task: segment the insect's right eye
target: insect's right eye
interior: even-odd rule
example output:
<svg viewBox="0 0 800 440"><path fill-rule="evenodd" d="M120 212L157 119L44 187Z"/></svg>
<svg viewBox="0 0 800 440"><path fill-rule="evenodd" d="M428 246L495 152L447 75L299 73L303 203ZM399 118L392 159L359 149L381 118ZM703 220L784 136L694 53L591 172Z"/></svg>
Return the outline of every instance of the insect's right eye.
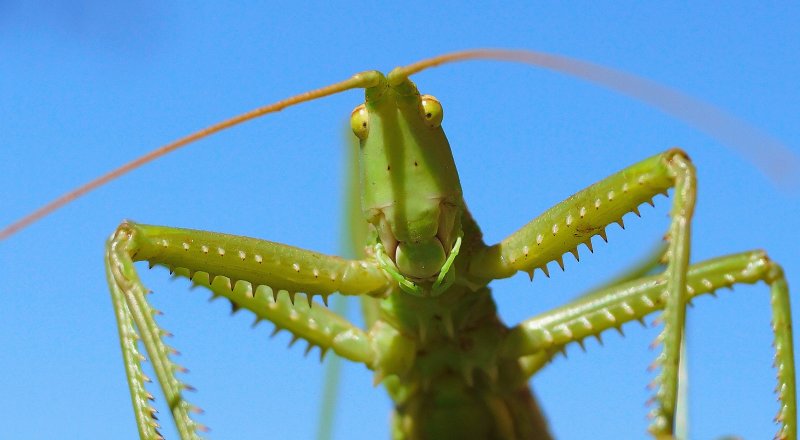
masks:
<svg viewBox="0 0 800 440"><path fill-rule="evenodd" d="M369 115L364 103L354 109L351 115L350 121L351 127L354 133L359 139L364 140L367 138L369 127Z"/></svg>
<svg viewBox="0 0 800 440"><path fill-rule="evenodd" d="M432 128L439 127L443 119L443 109L441 103L436 98L431 95L421 95L421 104L423 117L427 125Z"/></svg>

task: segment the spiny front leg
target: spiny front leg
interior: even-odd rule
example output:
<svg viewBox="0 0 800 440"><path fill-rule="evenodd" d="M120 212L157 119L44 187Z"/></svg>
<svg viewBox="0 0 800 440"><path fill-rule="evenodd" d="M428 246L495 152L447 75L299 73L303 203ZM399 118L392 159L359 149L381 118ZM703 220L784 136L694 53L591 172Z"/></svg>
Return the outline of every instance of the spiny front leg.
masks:
<svg viewBox="0 0 800 440"><path fill-rule="evenodd" d="M482 280L509 277L519 271L526 271L533 279L533 272L538 267L548 276L547 263L555 260L563 270L563 254L570 251L578 259L577 245L584 243L591 251L591 236L599 235L606 240L605 229L609 224L616 222L622 225L622 216L630 211L638 214L638 205L650 201L658 193L666 193L669 188L675 187L675 195L671 212L671 224L666 237L670 240L667 253L667 273L669 299L664 310L664 330L660 338L665 350L656 358L661 370L656 380L658 387L656 398L658 405L654 411L651 431L655 435L671 435L677 394L677 380L681 338L685 322L685 283L689 257L690 223L694 208L696 185L694 168L685 153L678 149L672 149L629 167L579 192L553 207L498 244L481 249L473 254L469 266L470 275Z"/></svg>
<svg viewBox="0 0 800 440"><path fill-rule="evenodd" d="M522 270L532 276L535 269L539 269L548 276L547 263L555 261L563 268L563 255L569 252L577 257L577 245L584 244L592 251L591 238L598 235L606 240L605 228L612 223L621 223L623 215L632 212L638 214L638 206L644 203L652 203L653 196L664 193L675 184L671 163L675 157L685 158L685 154L679 150L672 150L654 156L612 175L557 204L497 244L473 251L468 270L470 275L482 280L507 278Z"/></svg>
<svg viewBox="0 0 800 440"><path fill-rule="evenodd" d="M145 298L147 291L138 277L129 253L135 249L132 236L122 227L111 236L106 248L106 272L115 311L128 384L140 438L145 440L164 439L158 431L159 426L155 415L157 411L147 402L154 399L143 385L151 380L142 372L141 362L145 358L138 352L137 343L140 338L148 353L159 383L176 425L178 431L182 439L197 439L197 430L204 428L191 419L188 412L199 411L183 398L182 393L188 386L180 382L175 375L175 371L182 369L168 357L175 352L164 344L162 337L165 333L155 323L154 316L157 312L150 307Z"/></svg>
<svg viewBox="0 0 800 440"><path fill-rule="evenodd" d="M663 343L663 350L656 360L656 365L660 364L661 370L655 380L658 387L655 398L658 403L650 415L654 418L649 430L657 437L667 436L671 437L673 433L677 401L679 366L685 321L687 297L687 276L690 254L690 227L696 199L696 177L694 167L682 152L675 153L666 159L668 171L675 184L670 227L668 235L669 245L666 257L667 263L666 274L668 296L663 315L664 328L656 341Z"/></svg>
<svg viewBox="0 0 800 440"><path fill-rule="evenodd" d="M169 356L173 352L161 341L165 332L154 322L154 312L145 299L146 289L140 281L132 262L144 260L167 267L220 295L227 297L235 306L250 309L260 319L267 319L275 323L277 329L284 328L322 350L332 349L343 357L375 367L376 362L369 336L343 318L321 306L311 307L311 296L315 294L325 297L333 292L360 295L380 295L389 287L388 280L373 262L345 260L271 242L200 231L134 224L125 221L109 240L106 253L106 267L118 324L124 361L140 436L146 439L161 438L153 417L154 409L146 402L152 398L143 386L147 379L142 372L140 362L142 358L136 347L139 334L151 359L155 372L182 438L197 438L196 431L203 427L189 418L189 412L195 409L182 398L182 390L186 388L174 375L183 368L173 363ZM309 304L292 304L297 291L305 293ZM289 294L278 295L281 290Z"/></svg>
<svg viewBox="0 0 800 440"><path fill-rule="evenodd" d="M250 282L241 280L232 285L229 278L225 276L215 276L211 282L204 273L196 273L192 280L194 285L204 287L212 291L215 296L221 296L229 300L235 310L244 309L251 311L256 317L256 321L265 320L272 322L275 326L273 335L284 329L293 334L290 346L300 339L307 341L306 354L315 346L319 347L321 359L330 348L341 357L352 361L372 365L373 354L369 342L368 334L338 314L315 302L296 300L290 292L274 290L267 286L262 285L254 287ZM184 269L176 269L175 275L188 277L188 271Z"/></svg>
<svg viewBox="0 0 800 440"><path fill-rule="evenodd" d="M658 275L646 277L602 289L580 298L568 304L525 321L513 328L503 347L503 355L520 359L528 375L532 375L570 342L579 342L590 336L599 337L603 331L614 328L620 331L623 324L635 320L640 320L654 311L665 308L670 298L667 289L669 276L666 272ZM792 328L788 288L781 267L759 250L714 259L693 265L688 269L686 289L690 299L739 283L753 284L759 281L765 281L771 288L772 325L774 334L775 362L778 372L778 397L782 404L776 418L782 425L775 438L792 440L796 439L797 430L795 368L793 349Z"/></svg>

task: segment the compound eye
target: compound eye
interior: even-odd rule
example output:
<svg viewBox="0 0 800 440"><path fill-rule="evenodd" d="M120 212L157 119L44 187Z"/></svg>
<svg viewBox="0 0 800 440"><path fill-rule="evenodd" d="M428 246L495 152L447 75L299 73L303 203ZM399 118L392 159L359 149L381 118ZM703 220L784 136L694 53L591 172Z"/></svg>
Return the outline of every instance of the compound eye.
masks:
<svg viewBox="0 0 800 440"><path fill-rule="evenodd" d="M421 95L421 104L423 112L423 117L427 125L432 128L439 127L443 119L443 108L439 101L434 97L430 95Z"/></svg>
<svg viewBox="0 0 800 440"><path fill-rule="evenodd" d="M369 127L368 120L369 122L369 115L366 109L365 104L361 104L352 111L350 121L351 127L354 133L359 139L364 140L367 138Z"/></svg>

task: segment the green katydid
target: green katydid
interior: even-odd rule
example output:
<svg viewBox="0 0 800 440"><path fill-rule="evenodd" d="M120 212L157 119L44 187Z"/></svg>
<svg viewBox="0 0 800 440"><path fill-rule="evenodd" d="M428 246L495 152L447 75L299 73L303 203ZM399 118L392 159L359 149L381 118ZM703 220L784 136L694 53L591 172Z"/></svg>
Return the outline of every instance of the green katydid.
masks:
<svg viewBox="0 0 800 440"><path fill-rule="evenodd" d="M387 77L375 72L360 73L350 80L261 109L186 138L124 168L122 173L158 155L231 125L293 104L352 88L366 88L367 102L353 113L353 129L360 139L363 212L372 232L364 259L344 260L269 242L195 231L123 223L108 242L107 264L138 427L143 438L155 438L134 335L141 335L182 437L192 437L196 426L188 415L192 408L182 397L180 385L132 264L135 259L168 266L180 274L308 341L375 370L377 382L383 381L397 405L393 428L399 438L435 438L470 434L482 438L548 438L547 428L527 387L527 379L566 345L665 307L659 386L652 430L655 435L672 434L679 353L686 299L740 282L768 281L772 288L782 405L781 438L796 438L794 374L787 289L779 267L757 251L688 266L689 230L695 195L694 169L684 153L676 149L642 161L553 207L495 246L485 246L464 202L449 146L440 127L442 111L437 100L421 95L407 77L424 68L455 59L488 57L527 59L520 53L472 52L442 57L392 71ZM591 245L591 236L604 235L604 228L668 188L675 188L665 273L614 285L507 330L497 319L489 291L484 287L490 280L539 269L547 274L547 262L558 261L581 244ZM311 305L312 294L326 297L333 292L371 297L370 330L359 329L317 304ZM121 173L117 171L78 191L79 195Z"/></svg>

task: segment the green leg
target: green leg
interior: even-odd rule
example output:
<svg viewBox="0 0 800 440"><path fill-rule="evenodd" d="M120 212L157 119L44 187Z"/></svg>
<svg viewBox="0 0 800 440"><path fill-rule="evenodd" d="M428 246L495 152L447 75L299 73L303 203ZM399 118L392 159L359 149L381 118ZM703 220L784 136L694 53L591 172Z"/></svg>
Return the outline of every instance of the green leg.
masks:
<svg viewBox="0 0 800 440"><path fill-rule="evenodd" d="M309 344L309 348L319 346L323 354L329 349L346 358L372 367L375 363L375 354L366 333L321 305L312 306L311 295L320 295L324 298L334 291L353 295L377 294L389 288L389 281L375 263L368 261L353 261L319 254L271 242L199 231L133 224L125 222L119 227L107 244L106 267L119 330L124 362L140 436L145 439L160 439L153 415L155 410L146 402L152 398L145 389L146 378L141 370L139 353L136 346L137 334L141 337L182 439L197 438L196 431L204 428L189 417L189 413L197 409L184 400L182 393L187 387L176 378L175 372L184 370L169 359L173 351L162 342L163 332L153 318L154 312L146 301L146 289L139 279L133 263L142 260L167 267L177 275L189 278L196 284L208 288L217 296L225 296L235 307L251 310L258 320L264 319L273 322L278 330L285 329L293 333L295 339L304 338ZM308 301L293 302L296 291L305 292Z"/></svg>
<svg viewBox="0 0 800 440"><path fill-rule="evenodd" d="M685 155L677 154L669 158L669 170L675 181L674 201L672 206L666 269L668 298L663 315L664 328L656 340L663 343L663 351L656 359L656 363L660 364L661 370L655 381L658 387L656 394L657 407L649 414L653 419L649 430L657 437L665 436L672 437L677 398L680 350L684 329L687 297L686 286L690 252L690 228L696 196L696 179L694 168Z"/></svg>
<svg viewBox="0 0 800 440"><path fill-rule="evenodd" d="M153 316L156 312L150 307L145 298L146 290L140 281L128 253L133 249L130 232L119 228L108 243L106 257L106 267L120 335L124 335L121 341L126 372L140 438L149 440L162 438L157 430L158 426L155 422L155 409L147 402L152 399L145 389L145 382L149 381L142 372L140 363L143 358L137 350L135 339L137 334L130 324L132 320L148 353L166 401L170 409L178 431L182 439L194 439L199 438L196 431L204 428L191 419L189 414L194 408L183 397L181 392L188 387L176 378L175 372L181 369L168 358L172 351L163 343L162 337L164 333L155 322Z"/></svg>
<svg viewBox="0 0 800 440"><path fill-rule="evenodd" d="M155 415L156 409L146 403L152 399L152 395L144 388L144 383L147 379L141 367L141 361L143 357L139 352L137 345L139 338L135 330L131 315L122 292L115 283L111 273L110 268L107 263L106 272L112 295L112 303L114 308L128 385L140 438L145 439L159 438L158 425Z"/></svg>
<svg viewBox="0 0 800 440"><path fill-rule="evenodd" d="M605 228L613 223L622 224L622 216L630 212L638 213L638 206L644 203L652 203L652 198L658 194L666 194L676 183L673 161L675 157L686 157L680 150L670 150L635 164L573 195L549 209L497 244L474 250L470 256L468 275L480 282L509 277L521 271L531 274L538 268L546 273L548 263L555 261L563 266L563 255L569 252L577 256L577 246L582 244L592 251L591 238L598 235L605 240Z"/></svg>
<svg viewBox="0 0 800 440"><path fill-rule="evenodd" d="M651 201L652 197L674 186L675 196L671 212L671 222L668 234L667 273L669 299L664 312L664 330L659 337L665 348L655 361L662 368L656 380L658 387L656 397L657 407L652 414L654 421L650 431L657 435L671 435L673 429L680 345L685 319L685 293L684 288L689 258L690 221L693 213L696 187L694 169L685 153L677 149L672 149L633 165L579 192L553 207L499 243L474 252L469 263L469 276L481 279L492 279L508 277L519 271L527 272L531 277L537 268L548 274L547 264L555 260L563 269L563 254L570 252L578 256L577 246L583 242L591 251L591 237L598 234L605 240L605 228L612 223L622 224L622 216L629 212L638 213L639 204Z"/></svg>
<svg viewBox="0 0 800 440"><path fill-rule="evenodd" d="M513 328L503 347L504 356L519 358L529 375L533 374L569 343L578 342L589 336L599 336L603 331L613 328L620 330L621 326L630 321L643 319L646 315L666 307L671 298L668 291L669 273L659 274L609 287L578 299L564 306L527 320ZM775 337L775 364L778 370L778 396L781 406L776 419L782 424L776 438L795 440L797 433L797 418L795 374L791 318L788 287L781 268L760 251L754 251L714 259L690 266L687 275L686 293L689 299L740 283L753 284L764 280L771 288L772 325Z"/></svg>

